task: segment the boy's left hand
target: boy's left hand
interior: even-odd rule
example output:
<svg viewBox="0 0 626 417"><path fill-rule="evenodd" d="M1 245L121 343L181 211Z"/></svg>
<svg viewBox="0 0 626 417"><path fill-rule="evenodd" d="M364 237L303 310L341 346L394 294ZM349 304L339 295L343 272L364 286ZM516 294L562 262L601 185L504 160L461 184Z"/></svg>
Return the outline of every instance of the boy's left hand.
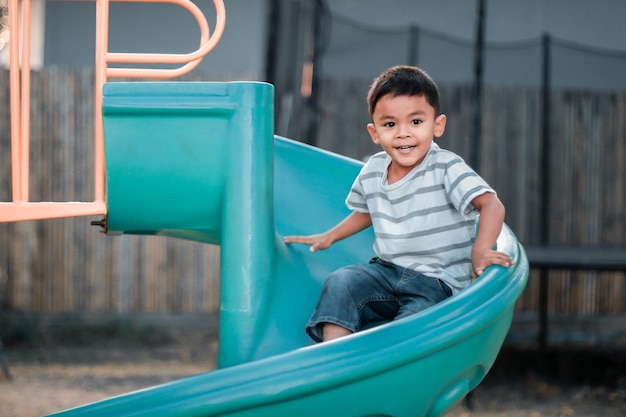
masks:
<svg viewBox="0 0 626 417"><path fill-rule="evenodd" d="M492 265L499 265L505 267L509 267L514 264L513 259L508 255L504 253L489 249L490 250L481 250L475 248L472 252L472 282L482 274L486 268Z"/></svg>

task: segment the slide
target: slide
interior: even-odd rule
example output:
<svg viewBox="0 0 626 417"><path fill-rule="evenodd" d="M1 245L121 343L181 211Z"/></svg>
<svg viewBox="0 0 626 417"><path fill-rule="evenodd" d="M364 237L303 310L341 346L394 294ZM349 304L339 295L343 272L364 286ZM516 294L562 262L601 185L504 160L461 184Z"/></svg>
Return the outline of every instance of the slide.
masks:
<svg viewBox="0 0 626 417"><path fill-rule="evenodd" d="M325 230L348 214L343 201L362 163L273 135L273 88L265 83L108 83L104 89L103 110L107 167L107 232L170 236L221 245L221 301L218 370L61 412L54 416L131 416L135 417L266 416L440 416L480 383L494 362L509 329L516 301L526 285L529 262L512 232L506 226L497 243L499 249L510 254L516 263L510 268L490 267L475 283L462 292L425 311L405 319L384 324L332 342L314 345L304 333L304 326L320 292L327 273L347 263L366 262L373 254L371 229L343 241L328 250L312 254L304 245L284 245L282 237L288 234L308 234Z"/></svg>

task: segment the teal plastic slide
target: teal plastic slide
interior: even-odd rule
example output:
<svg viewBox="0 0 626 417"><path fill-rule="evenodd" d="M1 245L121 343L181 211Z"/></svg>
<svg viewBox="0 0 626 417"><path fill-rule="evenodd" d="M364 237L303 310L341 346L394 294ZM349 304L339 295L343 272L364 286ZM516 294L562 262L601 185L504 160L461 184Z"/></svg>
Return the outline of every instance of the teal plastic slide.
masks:
<svg viewBox="0 0 626 417"><path fill-rule="evenodd" d="M159 82L155 83L109 83L104 86L103 112L107 169L107 232L168 236L221 245L221 299L218 370L61 412L58 416L146 417L261 416L440 416L480 383L496 359L511 324L515 303L527 283L528 263L523 250L509 229L504 229L496 245L515 259L515 265L509 268L491 266L475 283L457 295L421 313L327 343L313 345L303 331L328 272L346 264L370 260L373 234L370 229L334 245L331 249L313 254L303 245L284 245L283 235L318 233L332 226L348 213L343 201L362 163L273 135L273 86L264 83L244 82L222 83Z"/></svg>

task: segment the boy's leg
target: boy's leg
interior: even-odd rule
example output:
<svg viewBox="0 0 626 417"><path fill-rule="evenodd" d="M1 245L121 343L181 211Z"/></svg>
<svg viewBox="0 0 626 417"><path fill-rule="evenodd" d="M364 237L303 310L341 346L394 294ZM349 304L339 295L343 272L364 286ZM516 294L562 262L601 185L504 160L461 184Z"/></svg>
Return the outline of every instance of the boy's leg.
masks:
<svg viewBox="0 0 626 417"><path fill-rule="evenodd" d="M329 340L325 334L328 326L329 337L343 336L360 330L362 326L372 321L389 320L396 316L398 306L397 299L393 294L393 286L389 284L386 276L389 272L389 267L376 262L365 264L349 265L331 273L325 283L317 305L307 325L306 330L309 336L314 340L318 342Z"/></svg>
<svg viewBox="0 0 626 417"><path fill-rule="evenodd" d="M398 319L412 315L436 304L446 299L452 295L452 290L444 283L438 279L426 276L420 273L410 270L406 270L402 277L401 284L397 288L399 300L401 306L396 317Z"/></svg>
<svg viewBox="0 0 626 417"><path fill-rule="evenodd" d="M328 341L332 340L352 334L353 332L341 326L331 323L323 323L323 341Z"/></svg>

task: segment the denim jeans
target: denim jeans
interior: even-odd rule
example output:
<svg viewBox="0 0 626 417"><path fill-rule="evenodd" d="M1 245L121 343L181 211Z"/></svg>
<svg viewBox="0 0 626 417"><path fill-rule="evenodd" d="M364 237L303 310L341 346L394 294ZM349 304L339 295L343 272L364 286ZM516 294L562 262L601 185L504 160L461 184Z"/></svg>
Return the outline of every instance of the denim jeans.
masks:
<svg viewBox="0 0 626 417"><path fill-rule="evenodd" d="M451 296L453 292L448 285L437 279L374 257L368 264L356 264L343 267L330 274L326 280L317 304L306 327L306 333L317 342L323 341L323 323L334 323L355 333L372 322L396 320L421 311Z"/></svg>

